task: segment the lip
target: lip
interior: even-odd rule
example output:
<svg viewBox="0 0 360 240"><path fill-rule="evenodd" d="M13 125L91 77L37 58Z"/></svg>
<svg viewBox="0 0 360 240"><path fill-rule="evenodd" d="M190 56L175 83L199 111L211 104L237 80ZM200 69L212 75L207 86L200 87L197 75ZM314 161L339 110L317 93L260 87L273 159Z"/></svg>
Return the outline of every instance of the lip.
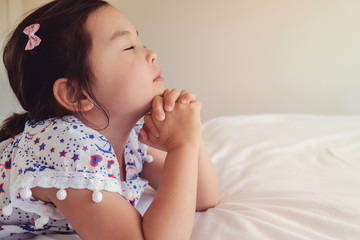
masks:
<svg viewBox="0 0 360 240"><path fill-rule="evenodd" d="M158 73L154 79L153 82L164 82L165 81L163 77L162 76L162 70L160 69Z"/></svg>

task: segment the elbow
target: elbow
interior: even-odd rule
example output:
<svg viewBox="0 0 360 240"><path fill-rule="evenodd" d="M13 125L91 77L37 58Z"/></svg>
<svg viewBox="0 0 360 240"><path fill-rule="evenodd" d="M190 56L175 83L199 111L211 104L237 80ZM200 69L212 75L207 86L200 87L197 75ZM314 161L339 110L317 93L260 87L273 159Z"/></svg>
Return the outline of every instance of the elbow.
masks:
<svg viewBox="0 0 360 240"><path fill-rule="evenodd" d="M214 208L217 204L219 202L215 201L217 202L210 202L206 204L198 204L196 207L196 211L199 212L204 212L211 208Z"/></svg>
<svg viewBox="0 0 360 240"><path fill-rule="evenodd" d="M219 201L219 198L218 193L217 195L204 199L200 201L197 201L196 207L196 211L199 212L203 212L208 210L208 209L216 207Z"/></svg>

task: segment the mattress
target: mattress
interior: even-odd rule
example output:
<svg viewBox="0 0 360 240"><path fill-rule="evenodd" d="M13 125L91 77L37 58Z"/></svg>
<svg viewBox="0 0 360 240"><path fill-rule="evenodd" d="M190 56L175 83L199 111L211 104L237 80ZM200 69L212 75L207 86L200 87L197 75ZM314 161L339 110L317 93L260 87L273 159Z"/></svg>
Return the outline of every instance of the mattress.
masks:
<svg viewBox="0 0 360 240"><path fill-rule="evenodd" d="M334 116L269 114L263 115L221 117L209 121L203 124L203 139L218 173L220 188L220 200L217 206L206 211L196 213L194 227L191 240L239 239L246 240L272 239L279 240L313 240L317 239L336 240L360 239L360 116ZM143 215L155 195L155 190L147 189L137 208ZM38 236L37 239L64 239L61 235ZM75 234L65 239L80 239Z"/></svg>
<svg viewBox="0 0 360 240"><path fill-rule="evenodd" d="M214 208L196 215L192 239L297 239L302 240L327 239L331 240L350 239L360 239L360 116L326 116L304 115L259 115L255 116L238 116L217 118L204 124L203 136L218 173L220 186L220 203Z"/></svg>

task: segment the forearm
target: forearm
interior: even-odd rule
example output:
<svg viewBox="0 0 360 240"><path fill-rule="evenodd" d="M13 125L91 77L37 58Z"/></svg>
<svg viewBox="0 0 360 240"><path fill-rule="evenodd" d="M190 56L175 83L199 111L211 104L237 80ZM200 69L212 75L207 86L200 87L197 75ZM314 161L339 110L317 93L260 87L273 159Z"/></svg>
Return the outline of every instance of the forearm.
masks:
<svg viewBox="0 0 360 240"><path fill-rule="evenodd" d="M219 193L218 179L217 176L216 171L213 165L205 147L204 143L201 141L199 153L199 163L198 170L199 168L198 179L197 194L197 198L196 211L203 211L209 208L213 207L218 203Z"/></svg>
<svg viewBox="0 0 360 240"><path fill-rule="evenodd" d="M168 152L164 165L162 178L156 195L152 203L145 214L142 222L145 239L169 239L170 235L172 239L189 239L192 231L195 212L198 171L198 150L188 143L186 146Z"/></svg>

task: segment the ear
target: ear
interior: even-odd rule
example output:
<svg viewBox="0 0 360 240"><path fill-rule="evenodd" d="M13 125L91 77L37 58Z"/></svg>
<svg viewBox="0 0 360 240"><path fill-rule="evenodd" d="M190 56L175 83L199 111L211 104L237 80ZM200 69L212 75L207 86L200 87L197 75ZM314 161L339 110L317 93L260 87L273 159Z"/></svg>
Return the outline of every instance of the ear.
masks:
<svg viewBox="0 0 360 240"><path fill-rule="evenodd" d="M53 93L55 98L60 105L68 110L72 112L84 112L89 111L95 106L91 99L85 91L82 91L82 98L77 100L77 96L76 89L72 84L71 85L67 78L61 78L56 80L53 86Z"/></svg>

